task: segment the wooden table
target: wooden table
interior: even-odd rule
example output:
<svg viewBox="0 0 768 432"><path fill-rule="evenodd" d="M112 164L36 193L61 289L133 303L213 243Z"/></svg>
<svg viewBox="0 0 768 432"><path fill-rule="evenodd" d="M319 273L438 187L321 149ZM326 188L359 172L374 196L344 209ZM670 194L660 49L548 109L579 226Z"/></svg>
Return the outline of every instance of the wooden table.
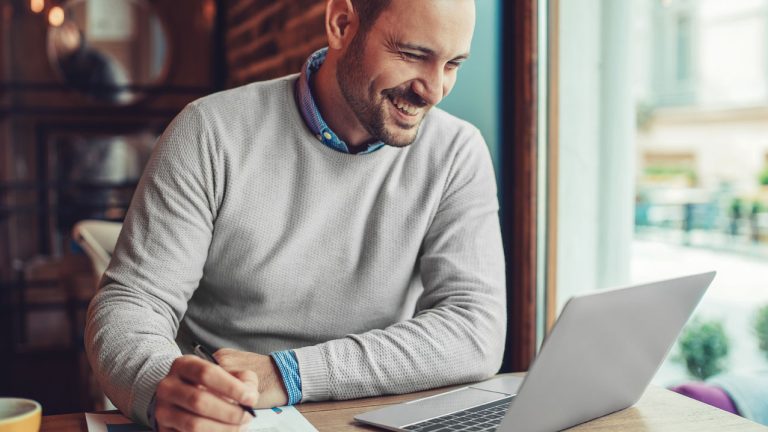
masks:
<svg viewBox="0 0 768 432"><path fill-rule="evenodd" d="M740 417L661 388L651 386L635 406L572 428L568 431L620 431L624 432L645 431L702 432L743 431L768 432L768 428ZM356 414L371 410L377 407L403 402L445 391L440 389L406 395L392 396L333 402L309 403L297 405L298 410L321 432L371 431L382 431L382 429L357 424L353 419ZM84 413L43 416L42 432L87 432Z"/></svg>

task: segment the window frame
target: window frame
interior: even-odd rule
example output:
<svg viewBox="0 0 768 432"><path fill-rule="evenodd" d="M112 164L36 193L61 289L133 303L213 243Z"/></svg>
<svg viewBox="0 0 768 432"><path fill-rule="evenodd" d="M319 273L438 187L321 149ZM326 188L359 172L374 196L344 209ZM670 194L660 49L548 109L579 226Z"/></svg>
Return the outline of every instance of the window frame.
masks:
<svg viewBox="0 0 768 432"><path fill-rule="evenodd" d="M538 190L537 179L539 172L538 136L539 128L538 84L539 80L538 23L540 0L507 0L502 3L502 108L502 137L500 149L501 215L506 261L508 327L502 371L523 371L528 369L536 353L537 342L538 272Z"/></svg>

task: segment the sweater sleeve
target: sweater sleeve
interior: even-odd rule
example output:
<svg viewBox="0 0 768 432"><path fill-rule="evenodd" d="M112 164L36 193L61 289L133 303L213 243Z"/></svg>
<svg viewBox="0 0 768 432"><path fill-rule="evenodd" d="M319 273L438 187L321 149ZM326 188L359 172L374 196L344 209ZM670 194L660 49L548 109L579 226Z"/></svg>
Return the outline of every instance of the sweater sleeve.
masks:
<svg viewBox="0 0 768 432"><path fill-rule="evenodd" d="M147 410L158 383L168 372L173 361L181 354L174 341L180 321L187 309L187 303L198 286L206 259L217 209L216 179L220 173L216 170L217 152L212 148L198 108L190 104L173 121L160 138L139 184L124 223L112 260L101 281L101 287L89 306L86 328L86 349L90 363L105 393L122 412L147 425Z"/></svg>
<svg viewBox="0 0 768 432"><path fill-rule="evenodd" d="M425 236L418 264L424 290L417 303L417 310L413 318L387 327L295 350L299 363L304 401L356 398L384 394L403 393L484 379L498 372L503 354L506 325L505 278L504 261L498 215L495 180L489 152L479 132L475 128L472 138L457 151L437 212Z"/></svg>

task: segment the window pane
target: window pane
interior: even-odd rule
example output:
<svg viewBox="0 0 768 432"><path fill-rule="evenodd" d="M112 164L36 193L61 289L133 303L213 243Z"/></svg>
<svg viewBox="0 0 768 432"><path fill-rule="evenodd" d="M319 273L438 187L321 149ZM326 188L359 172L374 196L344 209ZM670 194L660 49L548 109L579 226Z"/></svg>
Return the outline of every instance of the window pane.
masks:
<svg viewBox="0 0 768 432"><path fill-rule="evenodd" d="M719 272L686 332L702 344L728 340L728 353L720 359L722 373L750 374L768 368L768 352L760 349L758 310L768 304L768 31L768 2L761 0L627 0L558 1L558 122L557 311L572 294L713 269ZM717 355L703 359L704 365L689 371L681 356L696 357L691 347L684 354L677 345L657 376L655 383L668 386L716 373Z"/></svg>

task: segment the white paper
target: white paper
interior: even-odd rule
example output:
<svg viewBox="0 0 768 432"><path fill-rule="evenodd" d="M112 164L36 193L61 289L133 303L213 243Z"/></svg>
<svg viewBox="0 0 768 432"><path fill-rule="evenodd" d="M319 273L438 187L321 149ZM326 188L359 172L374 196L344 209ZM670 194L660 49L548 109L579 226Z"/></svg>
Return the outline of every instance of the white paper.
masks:
<svg viewBox="0 0 768 432"><path fill-rule="evenodd" d="M294 406L289 406L276 409L270 409L256 410L257 416L249 425L247 432L317 432L317 429L309 423L303 415Z"/></svg>
<svg viewBox="0 0 768 432"><path fill-rule="evenodd" d="M120 414L107 414L85 413L88 432L152 432L151 429L144 426L133 423L132 421Z"/></svg>
<svg viewBox="0 0 768 432"><path fill-rule="evenodd" d="M251 432L318 432L294 406L256 410L257 416L248 426L246 431ZM120 414L103 414L85 413L88 432L151 432L151 429L132 423L132 421Z"/></svg>

